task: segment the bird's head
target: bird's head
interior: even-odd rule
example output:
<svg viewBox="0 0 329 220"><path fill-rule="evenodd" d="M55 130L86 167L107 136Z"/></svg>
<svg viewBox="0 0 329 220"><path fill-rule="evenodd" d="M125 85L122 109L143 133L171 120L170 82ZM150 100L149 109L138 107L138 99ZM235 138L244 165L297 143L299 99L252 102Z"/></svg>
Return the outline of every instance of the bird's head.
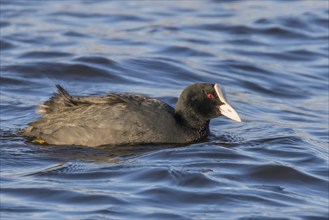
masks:
<svg viewBox="0 0 329 220"><path fill-rule="evenodd" d="M178 100L176 107L176 112L184 117L184 119L192 125L195 124L202 124L210 121L210 119L218 117L222 115L226 116L226 117L235 121L241 122L239 115L227 101L224 91L219 84L213 84L199 83L197 84L193 84L185 88L181 94Z"/></svg>

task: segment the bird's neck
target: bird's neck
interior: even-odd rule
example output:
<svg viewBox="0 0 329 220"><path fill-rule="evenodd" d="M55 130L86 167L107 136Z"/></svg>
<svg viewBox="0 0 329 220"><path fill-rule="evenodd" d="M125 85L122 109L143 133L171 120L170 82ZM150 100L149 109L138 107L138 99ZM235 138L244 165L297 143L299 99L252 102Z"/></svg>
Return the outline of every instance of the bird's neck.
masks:
<svg viewBox="0 0 329 220"><path fill-rule="evenodd" d="M201 134L201 133L205 135L209 133L209 120L206 121L199 118L196 114L191 111L181 111L180 109L176 109L175 112L175 118L178 123L186 127L187 128L195 130Z"/></svg>
<svg viewBox="0 0 329 220"><path fill-rule="evenodd" d="M200 137L204 137L208 136L209 132L209 120L206 119L195 113L190 105L189 101L183 93L178 100L178 101L175 108L175 118L178 124L182 126L187 130L192 130L196 132L197 132Z"/></svg>

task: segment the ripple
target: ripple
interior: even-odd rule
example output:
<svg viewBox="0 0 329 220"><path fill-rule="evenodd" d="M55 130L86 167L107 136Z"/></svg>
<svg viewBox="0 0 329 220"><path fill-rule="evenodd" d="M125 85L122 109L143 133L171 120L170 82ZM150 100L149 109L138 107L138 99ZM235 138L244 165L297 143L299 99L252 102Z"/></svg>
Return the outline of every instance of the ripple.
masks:
<svg viewBox="0 0 329 220"><path fill-rule="evenodd" d="M139 74L142 78L146 77L152 79L153 76L162 73L164 78L162 78L163 82L168 82L174 84L172 85L183 83L181 82L185 80L189 81L202 82L202 77L195 73L190 70L183 65L176 64L178 63L167 60L161 59L130 59L125 62L125 66L133 72L137 72L134 74ZM158 81L160 79L155 79L151 82ZM152 70L152 74L149 73L150 70ZM180 81L176 80L180 78Z"/></svg>
<svg viewBox="0 0 329 220"><path fill-rule="evenodd" d="M4 40L0 40L0 51L6 50L14 48L14 44L13 44L9 42Z"/></svg>
<svg viewBox="0 0 329 220"><path fill-rule="evenodd" d="M75 61L79 61L87 63L96 64L98 64L106 66L112 66L118 63L114 61L104 57L90 56L86 57L80 57L75 59Z"/></svg>
<svg viewBox="0 0 329 220"><path fill-rule="evenodd" d="M59 12L57 12L50 14L52 17L64 16L63 17L67 16L70 17L83 18L87 17L88 18L106 18L107 16L106 14L98 13L91 13L77 12L61 11Z"/></svg>
<svg viewBox="0 0 329 220"><path fill-rule="evenodd" d="M22 54L19 58L36 59L41 59L39 58L46 59L50 58L67 57L72 56L72 54L63 52L59 52L51 51L53 52L39 51L32 51L34 52L29 52Z"/></svg>
<svg viewBox="0 0 329 220"><path fill-rule="evenodd" d="M204 193L189 191L175 190L168 188L154 188L148 189L139 193L147 197L152 201L149 202L155 202L155 198L163 198L157 203L164 204L176 204L180 206L187 206L197 204L216 204L221 203L219 204L227 205L234 204L235 200L246 201L253 201L257 203L262 203L263 205L267 205L282 206L280 203L272 201L267 198L263 198L259 196L251 195L241 195L233 193L225 193L225 194L217 192L202 192ZM169 197L164 195L172 195Z"/></svg>
<svg viewBox="0 0 329 220"><path fill-rule="evenodd" d="M270 88L266 88L266 87L256 83L248 81L244 81L243 83L246 87L264 94L268 95L272 97L274 96L281 97L283 96L293 98L302 98L303 96L303 94L297 94L292 91L293 92L288 91L291 89L288 87L282 87L279 89Z"/></svg>
<svg viewBox="0 0 329 220"><path fill-rule="evenodd" d="M77 32L73 31L68 31L62 34L65 36L72 37L88 37L88 36L82 33Z"/></svg>
<svg viewBox="0 0 329 220"><path fill-rule="evenodd" d="M279 60L285 62L289 62L294 61L298 62L307 61L314 61L319 59L319 56L324 56L316 52L313 52L305 50L295 50L283 52L271 52L273 53L267 52L261 52L255 51L251 52L238 49L230 50L232 49L228 50L226 50L237 54L244 55L250 57L250 56L261 57L268 57L274 60Z"/></svg>
<svg viewBox="0 0 329 220"><path fill-rule="evenodd" d="M19 75L23 75L28 74L32 78L40 79L41 78L48 77L58 79L73 79L77 80L82 81L89 78L95 81L103 81L105 78L109 81L113 80L120 81L121 77L115 74L111 74L109 71L102 68L92 66L85 64L73 64L59 63L55 65L53 63L41 62L32 63L12 66L4 66L3 69L4 71L13 72Z"/></svg>
<svg viewBox="0 0 329 220"><path fill-rule="evenodd" d="M251 179L264 181L268 183L279 183L284 180L284 184L287 185L292 184L297 185L305 183L312 184L316 183L316 185L320 187L320 189L324 188L327 184L327 182L310 175L295 169L294 168L281 165L276 165L273 164L269 165L264 165L261 167L254 168L251 172L246 175Z"/></svg>
<svg viewBox="0 0 329 220"><path fill-rule="evenodd" d="M2 21L0 21L0 28L2 28L10 26L12 24L10 22Z"/></svg>
<svg viewBox="0 0 329 220"><path fill-rule="evenodd" d="M214 55L213 54L204 52L198 51L197 50L186 47L178 46L172 46L164 49L156 52L156 53L161 54L165 54L169 55L171 54L175 54L175 56L179 55L184 56L188 56L205 57L214 57Z"/></svg>
<svg viewBox="0 0 329 220"><path fill-rule="evenodd" d="M14 33L16 34L11 34L6 36L6 38L10 39L11 41L15 41L19 43L32 44L38 45L43 44L48 44L50 43L50 39L46 37L42 36L34 36L29 34L29 35L24 34L26 33Z"/></svg>
<svg viewBox="0 0 329 220"><path fill-rule="evenodd" d="M33 84L34 83L29 80L24 79L20 78L6 77L4 77L0 76L1 84L4 85L11 86L15 86L19 85L23 87L29 85Z"/></svg>
<svg viewBox="0 0 329 220"><path fill-rule="evenodd" d="M84 19L88 18L91 19L105 19L106 21L117 22L121 22L119 21L126 22L147 22L152 20L144 17L136 16L129 14L125 14L113 13L110 15L106 13L94 13L74 12L67 12L63 11L61 12L57 12L50 14L51 16L58 17L58 16L63 17L83 18Z"/></svg>
<svg viewBox="0 0 329 220"><path fill-rule="evenodd" d="M32 199L38 201L46 201L47 203L51 203L55 202L59 200L67 204L75 204L82 205L91 203L95 205L106 204L112 204L123 205L126 203L121 200L109 195L99 194L94 193L93 195L89 195L89 193L78 190L71 190L43 188L23 188L25 187L14 188L4 187L1 192L5 195L12 195L10 196L19 195L23 199L27 200Z"/></svg>

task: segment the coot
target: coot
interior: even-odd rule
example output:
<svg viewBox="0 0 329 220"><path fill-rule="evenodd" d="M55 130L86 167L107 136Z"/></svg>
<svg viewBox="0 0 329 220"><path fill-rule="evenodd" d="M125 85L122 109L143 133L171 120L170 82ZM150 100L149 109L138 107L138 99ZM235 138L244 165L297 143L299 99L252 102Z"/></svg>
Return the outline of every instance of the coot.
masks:
<svg viewBox="0 0 329 220"><path fill-rule="evenodd" d="M180 144L193 142L206 138L209 134L209 121L213 118L223 115L235 121L242 122L236 111L229 105L219 85L215 84L198 83L190 85L184 89L179 98L175 108L174 108L163 102L156 99L136 94L116 94L112 93L102 96L94 97L72 96L65 90L60 85L56 85L58 89L57 93L42 105L38 111L43 116L31 124L23 131L23 135L27 137L34 138L40 142L55 145L76 145L87 146L141 144L151 143L156 144Z"/></svg>

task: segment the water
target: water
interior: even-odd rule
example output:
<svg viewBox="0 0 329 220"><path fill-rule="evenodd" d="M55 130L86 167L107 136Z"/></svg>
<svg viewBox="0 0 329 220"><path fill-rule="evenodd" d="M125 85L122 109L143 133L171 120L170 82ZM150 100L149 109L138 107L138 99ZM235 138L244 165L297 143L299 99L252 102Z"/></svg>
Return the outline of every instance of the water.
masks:
<svg viewBox="0 0 329 220"><path fill-rule="evenodd" d="M328 183L328 66L328 37L329 7L327 1L268 1L46 1L1 1L1 219L230 219L327 219L329 202ZM30 145L21 137L16 135L16 129L23 128L39 116L34 112L38 105L51 96L57 82L76 95L100 95L110 92L130 92L146 94L174 105L181 90L186 86L196 82L220 83L225 86L228 98L242 117L243 123L235 123L224 118L214 119L211 124L212 135L207 141L179 147L169 146L103 147L97 148Z"/></svg>

